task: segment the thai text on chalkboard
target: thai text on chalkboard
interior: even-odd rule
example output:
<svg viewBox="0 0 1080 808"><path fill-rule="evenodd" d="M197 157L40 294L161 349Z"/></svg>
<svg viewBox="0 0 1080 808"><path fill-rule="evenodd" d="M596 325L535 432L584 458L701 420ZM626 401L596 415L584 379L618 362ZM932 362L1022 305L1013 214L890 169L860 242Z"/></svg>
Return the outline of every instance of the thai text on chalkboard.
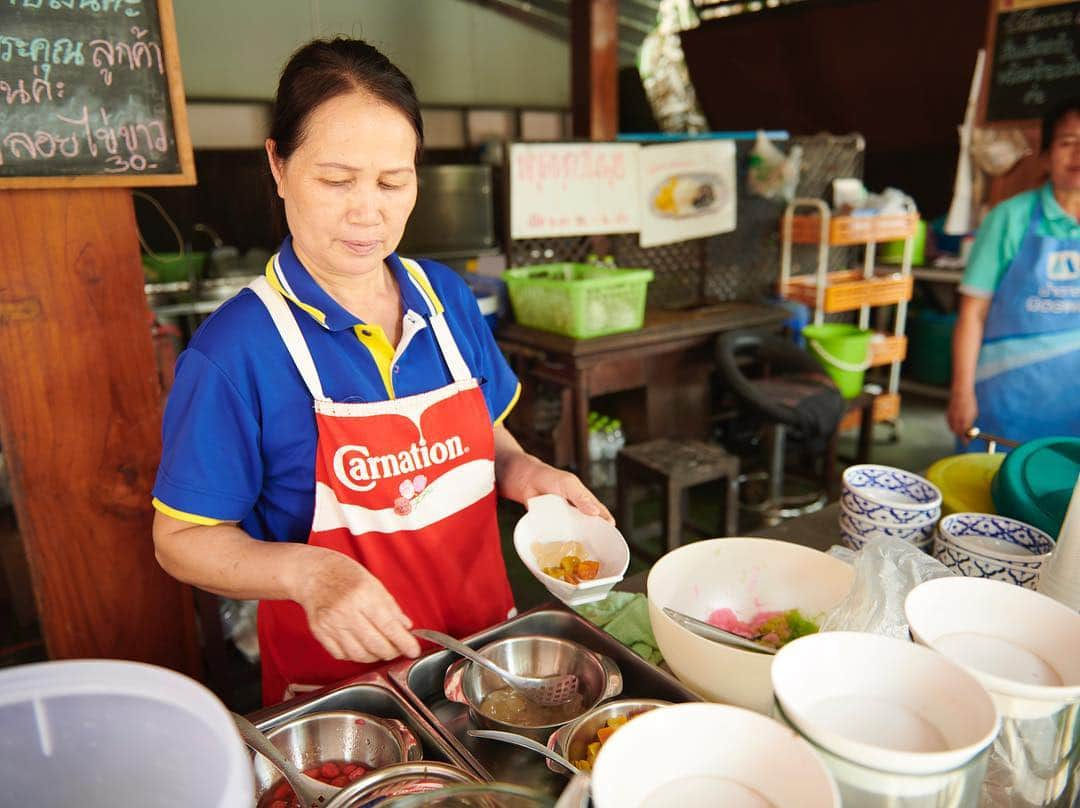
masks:
<svg viewBox="0 0 1080 808"><path fill-rule="evenodd" d="M1003 3L999 7L986 116L987 120L1023 120L1040 118L1050 108L1068 99L1080 96L1080 2L1050 3Z"/></svg>
<svg viewBox="0 0 1080 808"><path fill-rule="evenodd" d="M0 0L0 179L35 177L118 177L108 184L125 184L125 179L142 179L131 184L161 184L162 175L186 174L190 143L178 141L174 94L170 94L170 81L179 81L178 71L170 70L163 34L163 9L171 32L171 4L157 0Z"/></svg>

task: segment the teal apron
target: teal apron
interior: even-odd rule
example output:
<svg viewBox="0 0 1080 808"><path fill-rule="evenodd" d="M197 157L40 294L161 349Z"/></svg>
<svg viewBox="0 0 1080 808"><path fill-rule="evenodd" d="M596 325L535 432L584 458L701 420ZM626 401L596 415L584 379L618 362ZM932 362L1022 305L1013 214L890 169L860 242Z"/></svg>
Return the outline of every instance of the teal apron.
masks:
<svg viewBox="0 0 1080 808"><path fill-rule="evenodd" d="M995 293L990 306L976 370L975 391L979 410L976 424L983 432L1022 442L1048 436L1080 436L1080 306L1080 239L1060 239L1036 234L1043 215L1041 201L1036 206L1021 246ZM984 450L983 444L972 441L967 450Z"/></svg>

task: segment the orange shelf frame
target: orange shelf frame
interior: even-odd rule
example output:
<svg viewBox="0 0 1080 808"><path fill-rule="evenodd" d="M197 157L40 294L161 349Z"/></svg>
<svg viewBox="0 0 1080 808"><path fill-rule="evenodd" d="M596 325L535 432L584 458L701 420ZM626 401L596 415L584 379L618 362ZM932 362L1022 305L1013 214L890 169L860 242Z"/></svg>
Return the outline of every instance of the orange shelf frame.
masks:
<svg viewBox="0 0 1080 808"><path fill-rule="evenodd" d="M827 273L824 300L822 309L826 314L857 310L865 306L879 306L892 305L912 299L913 277L891 270L877 270L874 276L868 279L863 276L863 271L853 269ZM817 275L792 276L780 290L782 296L814 308L817 304Z"/></svg>
<svg viewBox="0 0 1080 808"><path fill-rule="evenodd" d="M850 246L881 242L902 240L914 235L919 218L915 213L868 216L830 216L828 231L828 243L832 246ZM821 239L822 224L819 216L811 215L797 215L792 217L792 242L798 244L818 244Z"/></svg>

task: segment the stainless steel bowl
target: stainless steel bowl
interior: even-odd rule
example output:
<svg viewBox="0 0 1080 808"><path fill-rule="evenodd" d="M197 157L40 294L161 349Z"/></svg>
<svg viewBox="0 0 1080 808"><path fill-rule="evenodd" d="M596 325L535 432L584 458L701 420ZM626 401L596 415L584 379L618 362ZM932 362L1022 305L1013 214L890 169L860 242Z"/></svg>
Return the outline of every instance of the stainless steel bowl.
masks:
<svg viewBox="0 0 1080 808"><path fill-rule="evenodd" d="M561 727L552 733L548 741L548 747L572 762L586 759L588 744L594 742L598 730L604 726L609 719L621 716L629 718L657 708L672 705L669 701L649 699L623 699L604 703L584 714L576 720ZM561 773L565 773L562 767L549 760L547 766L552 770Z"/></svg>
<svg viewBox="0 0 1080 808"><path fill-rule="evenodd" d="M456 767L436 762L412 762L391 765L374 772L345 787L326 804L325 808L365 808L370 805L381 804L385 799L399 795L428 793L461 784L476 784L482 782L476 775Z"/></svg>
<svg viewBox="0 0 1080 808"><path fill-rule="evenodd" d="M572 673L578 677L580 691L583 697L583 713L622 692L622 675L614 661L569 640L537 635L526 635L499 640L481 648L479 652L512 673L533 676L555 675ZM472 722L479 727L515 732L542 742L546 741L553 730L575 719L534 727L517 725L489 718L480 712L480 705L489 693L507 687L506 683L496 675L466 660L458 660L447 670L444 681L444 691L448 699L467 705Z"/></svg>
<svg viewBox="0 0 1080 808"><path fill-rule="evenodd" d="M354 711L339 710L310 713L288 721L266 733L270 741L293 763L302 771L328 761L343 761L359 764L370 770L421 759L423 755L422 747L404 723L395 719L385 719ZM256 795L258 799L282 778L280 772L261 755L255 753L253 762L256 784Z"/></svg>

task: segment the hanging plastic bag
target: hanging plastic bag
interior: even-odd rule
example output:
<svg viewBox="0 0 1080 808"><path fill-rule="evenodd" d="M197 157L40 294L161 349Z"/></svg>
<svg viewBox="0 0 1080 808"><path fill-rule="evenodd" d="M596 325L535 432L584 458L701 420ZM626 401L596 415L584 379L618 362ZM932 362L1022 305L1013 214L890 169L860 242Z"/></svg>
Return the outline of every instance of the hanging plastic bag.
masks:
<svg viewBox="0 0 1080 808"><path fill-rule="evenodd" d="M879 634L905 640L910 640L907 620L904 610L904 602L910 590L924 581L952 575L951 571L938 561L907 542L889 538L872 539L858 553L836 545L828 553L855 566L855 579L847 595L821 620L820 631L860 631Z"/></svg>
<svg viewBox="0 0 1080 808"><path fill-rule="evenodd" d="M998 129L976 128L973 133L971 155L979 169L992 176L999 176L1008 172L1023 158L1034 153L1023 133L1016 129Z"/></svg>
<svg viewBox="0 0 1080 808"><path fill-rule="evenodd" d="M768 199L789 201L794 198L800 177L802 148L794 145L787 156L780 150L765 136L763 131L759 130L750 157L748 179L748 186L751 192Z"/></svg>

